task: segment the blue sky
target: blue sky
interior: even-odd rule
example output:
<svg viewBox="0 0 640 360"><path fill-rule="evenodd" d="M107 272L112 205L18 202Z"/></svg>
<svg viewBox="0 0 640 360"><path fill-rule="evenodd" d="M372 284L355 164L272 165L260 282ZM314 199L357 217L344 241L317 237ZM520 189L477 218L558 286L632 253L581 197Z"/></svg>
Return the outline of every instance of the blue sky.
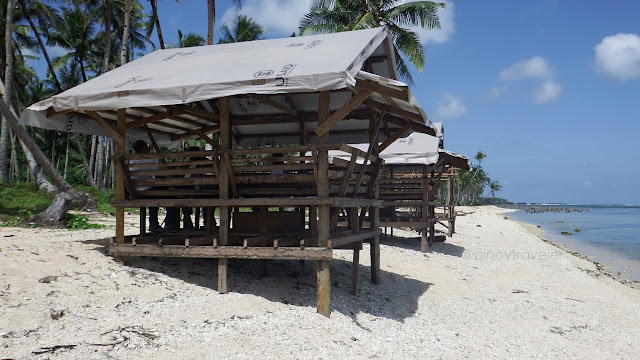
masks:
<svg viewBox="0 0 640 360"><path fill-rule="evenodd" d="M634 162L636 155L640 154L640 71L640 1L622 0L599 1L587 0L540 0L532 1L490 0L486 1L447 1L448 8L440 12L442 30L420 32L426 48L426 65L423 72L412 71L415 82L412 91L432 120L445 123L445 148L473 157L480 150L487 155L482 166L504 187L498 195L517 202L613 203L640 204L640 171ZM216 38L220 33L220 25L231 22L235 13L247 14L266 28L268 38L285 37L296 31L299 19L307 10L311 0L243 0L239 11L228 1L217 0ZM177 42L177 29L206 36L206 2L191 0L161 0L159 4L159 15L167 43Z"/></svg>

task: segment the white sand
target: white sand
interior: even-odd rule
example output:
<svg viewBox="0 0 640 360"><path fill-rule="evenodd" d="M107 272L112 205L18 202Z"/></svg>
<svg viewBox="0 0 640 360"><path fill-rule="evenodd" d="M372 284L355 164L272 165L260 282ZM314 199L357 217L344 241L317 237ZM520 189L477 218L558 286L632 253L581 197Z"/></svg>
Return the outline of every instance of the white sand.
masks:
<svg viewBox="0 0 640 360"><path fill-rule="evenodd" d="M471 214L458 218L458 233L426 255L421 253L414 233L395 230L395 234L409 237L383 241L381 285L371 285L367 247L361 255L360 290L358 298L349 294L351 252L338 252L332 266L332 315L329 320L315 313L315 286L309 262L302 267L297 261L273 261L269 278L263 278L261 261L230 261L229 294L216 293L216 260L133 258L121 266L105 255L107 240L114 230L82 231L0 228L0 359L202 359L225 358L252 359L406 359L517 358L640 359L640 292L601 274L593 263L574 256L544 242L517 223L506 219L498 208L463 208Z"/></svg>

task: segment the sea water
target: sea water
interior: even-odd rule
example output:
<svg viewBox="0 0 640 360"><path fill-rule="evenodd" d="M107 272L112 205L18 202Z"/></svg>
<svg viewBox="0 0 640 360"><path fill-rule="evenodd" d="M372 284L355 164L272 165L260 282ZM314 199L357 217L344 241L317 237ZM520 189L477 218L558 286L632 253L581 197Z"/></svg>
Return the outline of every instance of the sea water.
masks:
<svg viewBox="0 0 640 360"><path fill-rule="evenodd" d="M631 281L640 282L640 206L604 205L557 205L559 209L571 209L582 210L578 212L558 212L526 213L520 210L509 215L512 219L540 226L545 233L545 238L557 244L563 245L576 251L592 260L603 264L618 275ZM570 232L572 235L564 235L560 232Z"/></svg>

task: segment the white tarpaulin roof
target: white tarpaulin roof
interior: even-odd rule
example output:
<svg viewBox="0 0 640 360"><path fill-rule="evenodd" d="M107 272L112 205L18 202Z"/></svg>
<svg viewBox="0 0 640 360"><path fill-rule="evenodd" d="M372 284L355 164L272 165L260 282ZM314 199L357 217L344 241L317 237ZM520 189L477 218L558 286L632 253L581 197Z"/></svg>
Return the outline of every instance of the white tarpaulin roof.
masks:
<svg viewBox="0 0 640 360"><path fill-rule="evenodd" d="M413 133L408 136L397 140L391 144L378 155L385 161L385 164L396 165L435 165L441 157L446 157L454 161L463 168L468 168L468 157L463 155L443 150L439 146L440 142L440 138L420 133ZM369 143L363 143L361 144L348 144L351 146L367 152ZM345 155L341 155L337 152L332 152L332 155L349 160Z"/></svg>
<svg viewBox="0 0 640 360"><path fill-rule="evenodd" d="M396 80L393 48L387 31L382 28L357 31L187 48L158 50L46 100L36 103L24 111L20 119L21 123L48 129L109 136L95 119L96 113L113 126L117 109L127 108L128 140L145 137L144 126L160 141L167 142L195 136L196 129L208 132L215 131L217 109L207 100L233 96L230 107L234 134L238 139L249 138L246 145L250 145L258 137L271 137L272 143L288 143L287 133L295 134L299 129L293 129L294 122L284 117L299 118L300 113L317 112L318 91L331 90L331 111L337 110L355 94L364 89L372 91L370 97L354 111L380 107L393 119L388 124L392 129L403 126L398 120L414 122L418 131L435 132L426 116L405 84ZM369 126L348 116L331 130L355 135ZM310 121L304 125L307 131L313 131L316 125ZM256 118L269 116L271 122L260 123ZM336 141L355 140L354 136L343 136ZM239 126L234 124L235 118L243 118ZM272 121L281 116L284 121Z"/></svg>

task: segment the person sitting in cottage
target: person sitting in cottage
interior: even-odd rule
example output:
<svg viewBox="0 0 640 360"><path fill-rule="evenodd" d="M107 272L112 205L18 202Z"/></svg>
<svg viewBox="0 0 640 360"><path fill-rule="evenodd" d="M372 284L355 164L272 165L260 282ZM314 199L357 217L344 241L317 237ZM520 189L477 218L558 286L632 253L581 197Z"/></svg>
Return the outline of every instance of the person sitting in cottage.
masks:
<svg viewBox="0 0 640 360"><path fill-rule="evenodd" d="M148 207L149 227L149 231L157 233L167 230L172 231L176 231L178 226L179 218L179 208L167 208L167 212L165 218L165 228L161 227L158 218L159 207ZM142 140L137 140L131 145L135 154L146 154L150 153L150 148L146 142ZM130 164L146 164L157 163L156 159L135 159L130 161ZM130 167L130 171L141 170L153 170L158 168L156 167L142 166L140 167ZM152 189L152 186L137 186L135 190L139 192ZM152 176L141 175L143 176L132 176L131 179L153 179Z"/></svg>
<svg viewBox="0 0 640 360"><path fill-rule="evenodd" d="M183 220L183 229L190 230L195 229L191 216L193 213L193 208L189 207L182 208ZM209 211L215 211L215 206L210 208L205 208L202 210L203 220L204 226L206 226L207 216ZM191 152L202 151L198 146L193 146L186 149L187 151ZM193 161L197 161L206 160L206 157L198 156L200 157L193 157L189 160ZM199 165L195 164L189 166L190 169L196 168ZM194 189L196 190L200 190L200 185L195 184ZM217 227L216 221L214 217L213 220L213 228ZM195 177L203 177L205 174L196 174ZM186 174L184 178L190 178L192 174ZM196 208L196 211L200 211L200 208ZM195 217L199 219L199 216Z"/></svg>

